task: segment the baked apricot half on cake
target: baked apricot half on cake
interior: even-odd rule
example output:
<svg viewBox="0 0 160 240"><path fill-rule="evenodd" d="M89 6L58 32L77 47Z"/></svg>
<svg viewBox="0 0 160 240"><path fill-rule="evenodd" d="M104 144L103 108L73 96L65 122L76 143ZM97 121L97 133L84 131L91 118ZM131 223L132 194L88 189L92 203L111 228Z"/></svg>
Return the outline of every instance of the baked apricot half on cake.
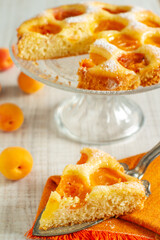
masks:
<svg viewBox="0 0 160 240"><path fill-rule="evenodd" d="M40 220L40 229L46 230L53 227L66 226L103 218L108 219L115 216L117 217L121 215L127 214L139 209L142 209L146 198L144 187L140 180L125 174L123 168L118 161L105 152L96 149L88 148L84 148L81 152L81 158L75 166L71 164L65 167L59 184L55 192L51 192L48 202Z"/></svg>
<svg viewBox="0 0 160 240"><path fill-rule="evenodd" d="M140 86L148 86L160 83L160 17L152 12L141 8L130 6L121 6L99 2L86 2L86 3L66 5L46 10L37 16L21 24L17 31L18 35L18 56L26 60L54 59L55 58L65 57L89 53L89 59L83 59L78 70L78 83L77 87L90 90L110 91L131 90L138 88Z"/></svg>

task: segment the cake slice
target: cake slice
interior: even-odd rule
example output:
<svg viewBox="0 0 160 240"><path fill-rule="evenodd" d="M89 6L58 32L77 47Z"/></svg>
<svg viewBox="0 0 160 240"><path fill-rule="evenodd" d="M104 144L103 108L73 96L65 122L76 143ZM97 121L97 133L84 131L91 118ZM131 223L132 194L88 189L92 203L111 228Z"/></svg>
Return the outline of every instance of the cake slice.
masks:
<svg viewBox="0 0 160 240"><path fill-rule="evenodd" d="M98 39L91 45L89 53L90 55L88 59L83 59L80 64L78 72L79 78L78 82L78 87L80 88L92 90L106 90L110 91L129 90L137 88L140 84L140 79L138 75L132 70L128 69L121 64L118 60L125 53L117 47L108 42L107 37L108 39L108 33L103 33L105 34L101 34L100 38ZM133 56L128 56L127 61L132 61L132 65L136 68L136 62L133 61ZM139 59L135 58L139 63Z"/></svg>
<svg viewBox="0 0 160 240"><path fill-rule="evenodd" d="M112 217L117 217L121 215L127 214L139 209L142 209L146 198L144 186L142 185L141 181L133 177L126 175L122 166L118 162L118 161L105 152L96 149L88 148L84 148L81 152L82 155L76 166L71 164L65 167L59 184L55 192L51 192L48 202L40 220L40 229L46 230L53 227L66 226L103 218L108 219Z"/></svg>

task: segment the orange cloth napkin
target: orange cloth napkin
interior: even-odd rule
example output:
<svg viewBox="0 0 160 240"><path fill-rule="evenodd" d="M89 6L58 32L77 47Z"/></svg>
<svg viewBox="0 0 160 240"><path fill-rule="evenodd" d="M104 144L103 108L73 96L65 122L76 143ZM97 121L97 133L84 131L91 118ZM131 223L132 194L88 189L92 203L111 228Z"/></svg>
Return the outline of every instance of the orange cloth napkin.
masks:
<svg viewBox="0 0 160 240"><path fill-rule="evenodd" d="M80 240L103 240L107 239L112 240L143 240L160 239L160 236L157 234L160 234L160 157L157 157L149 166L146 171L143 178L147 180L151 183L151 191L152 193L146 201L145 204L144 209L129 215L121 217L121 219L112 218L94 226L76 233L65 235L53 237L36 237L32 235L33 226L25 235L28 239L58 240L73 240L71 239ZM60 180L60 176L51 176L47 181L42 196L37 213L35 220L45 206L47 202L50 195L50 192L55 190ZM134 168L144 154L140 154L135 156L134 156L120 160L120 162L126 162L130 168L130 169Z"/></svg>

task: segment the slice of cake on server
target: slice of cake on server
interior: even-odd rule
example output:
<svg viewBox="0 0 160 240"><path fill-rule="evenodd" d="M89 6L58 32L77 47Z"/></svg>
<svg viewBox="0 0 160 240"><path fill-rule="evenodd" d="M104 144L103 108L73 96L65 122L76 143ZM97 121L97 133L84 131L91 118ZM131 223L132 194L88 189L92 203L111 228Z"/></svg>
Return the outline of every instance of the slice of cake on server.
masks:
<svg viewBox="0 0 160 240"><path fill-rule="evenodd" d="M108 219L115 216L117 217L121 215L127 214L139 209L142 209L146 198L144 187L140 180L125 174L123 168L118 161L105 152L90 148L84 148L81 152L81 158L75 166L71 164L65 167L59 184L55 192L51 192L48 202L40 220L40 229L46 230L53 227L66 226L104 218Z"/></svg>

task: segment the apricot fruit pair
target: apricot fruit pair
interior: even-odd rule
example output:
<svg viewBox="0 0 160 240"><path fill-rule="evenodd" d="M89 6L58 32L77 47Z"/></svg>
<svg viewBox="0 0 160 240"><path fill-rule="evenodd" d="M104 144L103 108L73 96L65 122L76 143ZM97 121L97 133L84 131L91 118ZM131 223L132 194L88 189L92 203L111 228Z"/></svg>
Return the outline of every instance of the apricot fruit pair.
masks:
<svg viewBox="0 0 160 240"><path fill-rule="evenodd" d="M25 92L26 93L30 94L36 92L44 86L45 85L29 77L23 73L21 72L18 78L18 84L21 90ZM7 48L0 48L0 71L4 71L12 67L14 64L11 58L9 53L9 49ZM0 92L1 90L1 84L0 86Z"/></svg>
<svg viewBox="0 0 160 240"><path fill-rule="evenodd" d="M14 180L18 180L25 177L25 176L29 174L32 168L33 164L33 159L30 153L25 149L21 147L9 147L7 148L1 152L0 157L0 171L7 179Z"/></svg>

